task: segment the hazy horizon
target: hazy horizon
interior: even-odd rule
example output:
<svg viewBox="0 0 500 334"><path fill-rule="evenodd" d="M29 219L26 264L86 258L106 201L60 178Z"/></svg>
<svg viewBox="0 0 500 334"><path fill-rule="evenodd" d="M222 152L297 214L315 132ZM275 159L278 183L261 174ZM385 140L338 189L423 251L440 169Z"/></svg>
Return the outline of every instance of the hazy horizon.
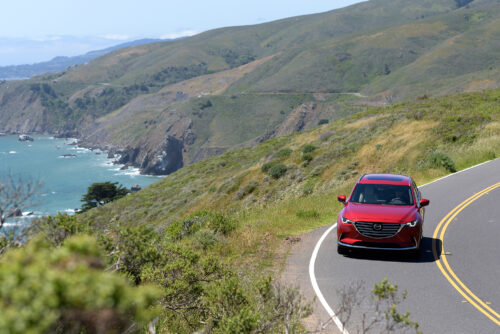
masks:
<svg viewBox="0 0 500 334"><path fill-rule="evenodd" d="M360 0L312 0L308 2L277 0L270 3L262 0L257 0L250 2L236 2L224 0L205 2L199 0L180 3L168 1L146 0L139 2L128 0L111 0L104 2L93 0L82 2L55 0L34 3L29 0L20 0L2 5L5 15L0 22L0 66L31 64L50 60L57 56L75 56L117 45L126 42L145 38L168 39L189 36L205 31L221 27L258 24L288 17L310 14L332 10L360 2Z"/></svg>

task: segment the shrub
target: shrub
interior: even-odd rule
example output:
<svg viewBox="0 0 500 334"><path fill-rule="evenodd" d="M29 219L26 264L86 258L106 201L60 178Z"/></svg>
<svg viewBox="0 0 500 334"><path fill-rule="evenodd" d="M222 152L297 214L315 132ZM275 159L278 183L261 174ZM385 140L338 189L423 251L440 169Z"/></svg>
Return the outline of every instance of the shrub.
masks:
<svg viewBox="0 0 500 334"><path fill-rule="evenodd" d="M167 227L165 232L167 236L171 239L175 240L179 240L189 235L191 235L206 225L210 218L211 213L207 211L198 211L188 217L181 220L176 221L172 223Z"/></svg>
<svg viewBox="0 0 500 334"><path fill-rule="evenodd" d="M275 162L270 162L263 164L261 168L261 171L265 173L267 173L275 164Z"/></svg>
<svg viewBox="0 0 500 334"><path fill-rule="evenodd" d="M231 219L225 215L221 213L216 213L211 215L209 224L209 228L215 231L224 235L228 234L236 228L236 222Z"/></svg>
<svg viewBox="0 0 500 334"><path fill-rule="evenodd" d="M198 231L194 234L194 243L196 247L201 249L206 250L213 247L214 246L219 242L220 242L220 237L213 230L204 228Z"/></svg>
<svg viewBox="0 0 500 334"><path fill-rule="evenodd" d="M279 158L286 158L290 156L293 151L289 148L285 148L277 152L276 156Z"/></svg>
<svg viewBox="0 0 500 334"><path fill-rule="evenodd" d="M327 119L320 119L318 122L318 126L321 125L328 124L329 122L329 120Z"/></svg>
<svg viewBox="0 0 500 334"><path fill-rule="evenodd" d="M454 162L449 156L442 152L432 152L427 158L427 159L432 167L440 168L442 167L446 169L448 171L453 173L456 172L456 168Z"/></svg>
<svg viewBox="0 0 500 334"><path fill-rule="evenodd" d="M313 145L309 144L302 147L302 152L304 153L308 153L312 152L317 149L317 147Z"/></svg>
<svg viewBox="0 0 500 334"><path fill-rule="evenodd" d="M286 165L282 164L278 164L273 166L269 169L268 174L275 179L279 179L280 178L284 175L286 174L287 170L288 169Z"/></svg>
<svg viewBox="0 0 500 334"><path fill-rule="evenodd" d="M104 271L106 263L95 239L87 236L78 236L67 239L61 247L54 248L41 239L34 239L24 247L6 252L0 264L0 285L5 288L0 290L0 333L47 333L62 332L67 333L124 332L136 323L145 325L156 315L156 311L150 308L158 299L158 289L149 286L133 287L126 278L118 274ZM142 327L135 325L136 332Z"/></svg>
<svg viewBox="0 0 500 334"><path fill-rule="evenodd" d="M309 162L313 160L313 155L310 153L303 153L302 158L303 161Z"/></svg>
<svg viewBox="0 0 500 334"><path fill-rule="evenodd" d="M30 232L38 234L42 236L54 246L58 246L67 238L78 233L86 232L90 232L90 228L88 224L78 220L77 216L59 213L55 216L50 216L34 221L30 227Z"/></svg>
<svg viewBox="0 0 500 334"><path fill-rule="evenodd" d="M207 108L212 107L212 102L209 100L208 100L204 102L200 102L199 104L199 108L202 110Z"/></svg>

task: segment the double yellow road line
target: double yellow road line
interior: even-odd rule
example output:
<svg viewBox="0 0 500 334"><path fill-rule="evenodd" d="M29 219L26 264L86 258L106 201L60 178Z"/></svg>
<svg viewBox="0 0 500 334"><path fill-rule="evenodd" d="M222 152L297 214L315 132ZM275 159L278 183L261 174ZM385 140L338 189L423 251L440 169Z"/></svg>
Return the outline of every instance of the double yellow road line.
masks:
<svg viewBox="0 0 500 334"><path fill-rule="evenodd" d="M445 277L450 283L467 301L496 324L500 326L500 315L487 304L474 294L457 276L451 268L447 260L444 248L444 237L447 228L453 219L464 209L469 205L484 195L495 189L500 187L500 182L473 195L461 203L445 216L440 222L436 228L433 235L433 245L432 247L435 260L438 267ZM440 257L438 255L437 242L438 234L441 241Z"/></svg>

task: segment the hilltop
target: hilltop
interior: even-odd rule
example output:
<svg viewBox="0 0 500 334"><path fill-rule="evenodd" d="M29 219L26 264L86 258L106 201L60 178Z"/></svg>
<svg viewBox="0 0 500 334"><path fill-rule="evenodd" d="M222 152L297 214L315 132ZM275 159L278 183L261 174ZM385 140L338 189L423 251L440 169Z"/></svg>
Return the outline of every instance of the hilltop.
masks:
<svg viewBox="0 0 500 334"><path fill-rule="evenodd" d="M221 28L180 40L143 45L114 51L85 64L54 74L36 77L26 81L0 83L0 132L39 132L78 137L84 145L106 148L121 155L121 162L139 166L144 173L168 174L183 166L229 150L253 145L266 139L316 127L319 123L331 122L363 110L366 105L383 105L415 98L499 87L500 3L494 0L418 0L373 0L330 12L296 17L253 26Z"/></svg>

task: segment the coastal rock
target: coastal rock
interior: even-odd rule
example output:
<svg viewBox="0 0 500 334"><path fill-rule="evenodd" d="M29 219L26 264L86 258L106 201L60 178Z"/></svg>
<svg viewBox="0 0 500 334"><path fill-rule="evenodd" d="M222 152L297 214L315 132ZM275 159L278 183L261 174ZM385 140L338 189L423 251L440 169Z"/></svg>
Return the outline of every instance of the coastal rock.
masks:
<svg viewBox="0 0 500 334"><path fill-rule="evenodd" d="M17 209L14 209L6 215L6 218L20 217L22 216L22 212L19 208L15 208Z"/></svg>
<svg viewBox="0 0 500 334"><path fill-rule="evenodd" d="M35 140L31 137L27 135L23 134L18 136L18 141L24 142L29 141L31 142Z"/></svg>
<svg viewBox="0 0 500 334"><path fill-rule="evenodd" d="M123 166L119 169L122 170L127 170L129 167L127 164Z"/></svg>
<svg viewBox="0 0 500 334"><path fill-rule="evenodd" d="M160 153L151 153L146 156L141 165L141 169L145 174L158 175L168 175L183 167L183 158L182 151L184 146L184 142L172 136L167 136L161 147Z"/></svg>
<svg viewBox="0 0 500 334"><path fill-rule="evenodd" d="M136 192L142 189L140 185L136 184L135 184L130 188L131 192Z"/></svg>
<svg viewBox="0 0 500 334"><path fill-rule="evenodd" d="M64 154L59 157L76 157L76 155L75 154L67 153L68 154Z"/></svg>
<svg viewBox="0 0 500 334"><path fill-rule="evenodd" d="M107 156L108 159L114 159L115 157L114 153L110 152L109 152Z"/></svg>

